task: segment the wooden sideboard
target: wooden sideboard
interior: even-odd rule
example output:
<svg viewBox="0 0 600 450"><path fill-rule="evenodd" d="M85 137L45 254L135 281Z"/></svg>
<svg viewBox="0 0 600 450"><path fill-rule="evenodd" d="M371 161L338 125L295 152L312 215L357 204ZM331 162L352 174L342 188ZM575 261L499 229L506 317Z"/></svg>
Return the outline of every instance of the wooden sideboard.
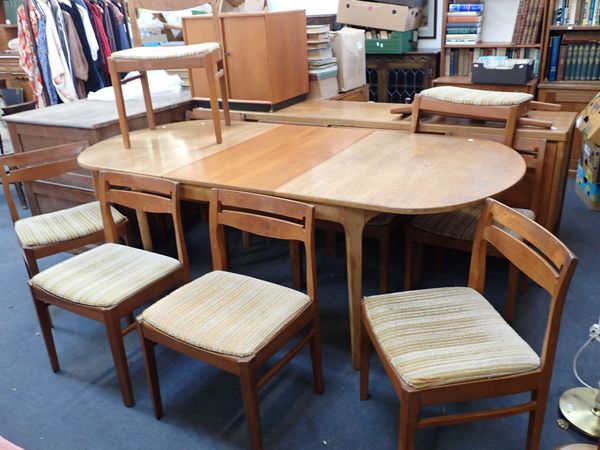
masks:
<svg viewBox="0 0 600 450"><path fill-rule="evenodd" d="M570 111L580 113L588 103L600 90L600 82L593 82L564 81L550 83L544 82L539 84L538 91L538 101L562 104L562 111ZM583 136L576 128L574 131L570 155L569 174L571 177L575 177L578 162L581 152L583 141Z"/></svg>
<svg viewBox="0 0 600 450"><path fill-rule="evenodd" d="M276 109L302 99L309 92L306 35L306 19L304 10L296 11L245 13L222 13L222 20L224 47L226 54L226 70L230 101L234 109L243 109L247 108L265 110ZM183 18L183 30L185 42L190 44L215 41L213 25L210 17L199 15ZM190 76L190 81L193 98L207 98L207 90L204 69L192 69Z"/></svg>
<svg viewBox="0 0 600 450"><path fill-rule="evenodd" d="M46 108L18 113L5 118L15 152L24 152L66 143L83 141L93 144L119 134L118 117L114 101L81 100L76 102L51 106ZM38 181L27 184L26 191L28 202L33 214L44 213L95 200L91 177L86 170L82 169L52 180ZM184 120L187 112L191 107L190 91L185 91L180 94L153 98L153 103L156 114L157 125ZM125 102L131 131L147 127L145 108L143 100Z"/></svg>
<svg viewBox="0 0 600 450"><path fill-rule="evenodd" d="M31 101L33 97L27 76L20 66L18 53L13 51L0 51L0 80L2 79L6 81L6 86L9 88L19 88L23 89L23 97L24 101Z"/></svg>

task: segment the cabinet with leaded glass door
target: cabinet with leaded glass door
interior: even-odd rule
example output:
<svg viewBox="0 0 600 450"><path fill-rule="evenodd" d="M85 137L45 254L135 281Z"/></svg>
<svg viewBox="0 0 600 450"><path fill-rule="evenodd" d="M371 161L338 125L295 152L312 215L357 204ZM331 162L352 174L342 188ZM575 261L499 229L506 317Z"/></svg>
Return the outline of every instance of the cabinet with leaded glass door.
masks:
<svg viewBox="0 0 600 450"><path fill-rule="evenodd" d="M438 76L439 56L439 51L416 51L403 54L366 55L366 75L369 86L369 100L379 102L404 103L407 98L411 98L417 93L424 89L432 87L432 80Z"/></svg>

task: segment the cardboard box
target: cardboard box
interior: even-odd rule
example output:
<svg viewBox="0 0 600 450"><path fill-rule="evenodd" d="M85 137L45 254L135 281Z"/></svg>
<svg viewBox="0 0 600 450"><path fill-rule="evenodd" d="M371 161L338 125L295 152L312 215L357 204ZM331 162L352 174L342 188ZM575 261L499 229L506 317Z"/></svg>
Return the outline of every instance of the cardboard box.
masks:
<svg viewBox="0 0 600 450"><path fill-rule="evenodd" d="M594 144L600 145L600 93L598 93L588 104L578 117L576 123L577 127L582 133L584 138Z"/></svg>
<svg viewBox="0 0 600 450"><path fill-rule="evenodd" d="M579 163L583 169L586 178L593 183L600 183L600 147L588 141L584 141Z"/></svg>
<svg viewBox="0 0 600 450"><path fill-rule="evenodd" d="M338 72L337 77L340 90L344 92L348 91L363 85L366 83L365 33L364 30L355 29L350 27L344 27L340 31L332 33L331 43L334 55L337 59L338 67Z"/></svg>
<svg viewBox="0 0 600 450"><path fill-rule="evenodd" d="M389 39L366 39L365 42L366 54L402 54L406 52L412 51L417 49L417 42L418 34L416 30L411 30L404 32L391 32Z"/></svg>
<svg viewBox="0 0 600 450"><path fill-rule="evenodd" d="M588 207L593 210L600 210L600 185L592 182L585 176L585 172L581 164L578 164L576 176L576 184L575 188L578 195Z"/></svg>
<svg viewBox="0 0 600 450"><path fill-rule="evenodd" d="M338 9L337 21L346 24L350 24L372 28L397 31L404 31L417 29L420 25L422 15L420 8L414 8L384 3L378 3L359 0L339 0Z"/></svg>
<svg viewBox="0 0 600 450"><path fill-rule="evenodd" d="M422 7L426 6L427 2L427 0L378 0L378 2L387 3L411 7Z"/></svg>

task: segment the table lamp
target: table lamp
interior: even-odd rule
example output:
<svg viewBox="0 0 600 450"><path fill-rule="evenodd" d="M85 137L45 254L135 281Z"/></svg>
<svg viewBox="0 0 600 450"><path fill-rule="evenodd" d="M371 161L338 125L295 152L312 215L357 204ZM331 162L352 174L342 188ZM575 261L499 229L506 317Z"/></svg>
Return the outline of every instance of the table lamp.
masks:
<svg viewBox="0 0 600 450"><path fill-rule="evenodd" d="M596 438L600 438L600 390L594 388L581 379L577 370L577 362L579 357L583 351L591 342L596 341L600 342L600 320L589 329L589 338L578 351L573 360L573 371L577 379L585 387L578 387L570 389L563 393L559 401L559 407L562 414L567 421L577 429L588 436Z"/></svg>

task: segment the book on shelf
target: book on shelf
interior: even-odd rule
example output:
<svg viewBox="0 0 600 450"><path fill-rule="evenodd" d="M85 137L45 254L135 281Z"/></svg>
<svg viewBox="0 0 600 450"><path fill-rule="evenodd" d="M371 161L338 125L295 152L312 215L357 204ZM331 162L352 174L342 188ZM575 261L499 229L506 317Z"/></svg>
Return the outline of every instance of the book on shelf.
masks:
<svg viewBox="0 0 600 450"><path fill-rule="evenodd" d="M308 34L307 32L307 43L316 43L329 42L330 40L329 32L325 32L327 33L314 33Z"/></svg>
<svg viewBox="0 0 600 450"><path fill-rule="evenodd" d="M453 3L449 5L449 12L482 12L484 7L484 3Z"/></svg>
<svg viewBox="0 0 600 450"><path fill-rule="evenodd" d="M448 13L447 20L448 23L477 23L482 22L482 16L480 15L449 15L452 13Z"/></svg>
<svg viewBox="0 0 600 450"><path fill-rule="evenodd" d="M549 55L548 76L547 74L548 81L557 81L560 46L561 36L551 36L549 46Z"/></svg>
<svg viewBox="0 0 600 450"><path fill-rule="evenodd" d="M600 16L600 0L555 0L553 4L553 9L552 11L553 17L552 23L559 26L578 25L598 25Z"/></svg>
<svg viewBox="0 0 600 450"><path fill-rule="evenodd" d="M325 24L325 25L318 24L316 25L306 25L306 28L307 34L312 34L329 33L330 31L330 25Z"/></svg>
<svg viewBox="0 0 600 450"><path fill-rule="evenodd" d="M565 79L566 62L567 58L567 52L568 48L567 45L561 45L560 48L559 52L559 56L557 72L557 81L560 81Z"/></svg>
<svg viewBox="0 0 600 450"><path fill-rule="evenodd" d="M330 78L315 80L309 80L309 92L307 98L310 99L325 99L330 98L336 96L339 92L338 82L337 77L330 77Z"/></svg>
<svg viewBox="0 0 600 450"><path fill-rule="evenodd" d="M338 72L338 68L337 64L333 64L317 69L310 69L308 72L309 76L309 80L313 81L314 80L320 80L329 78L336 77Z"/></svg>
<svg viewBox="0 0 600 450"><path fill-rule="evenodd" d="M520 0L511 42L516 45L530 45L535 44L539 41L542 25L545 7L545 0Z"/></svg>
<svg viewBox="0 0 600 450"><path fill-rule="evenodd" d="M309 49L307 52L307 59L309 62L318 61L324 59L333 58L333 52L331 47L325 47L327 48L313 49Z"/></svg>
<svg viewBox="0 0 600 450"><path fill-rule="evenodd" d="M327 48L331 45L329 41L318 42L314 42L314 43L309 41L308 43L307 41L307 49L309 50L313 50Z"/></svg>
<svg viewBox="0 0 600 450"><path fill-rule="evenodd" d="M337 60L336 56L331 58L321 59L322 60L309 61L308 64L309 70L313 68L321 68L328 65L335 64L337 65Z"/></svg>
<svg viewBox="0 0 600 450"><path fill-rule="evenodd" d="M481 31L481 26L470 26L472 27L462 25L459 27L451 27L446 29L446 36L452 35L475 34L479 34Z"/></svg>
<svg viewBox="0 0 600 450"><path fill-rule="evenodd" d="M492 57L497 56L512 59L528 59L533 61L533 73L536 78L539 74L539 67L541 52L539 48L470 48L446 49L444 73L448 76L470 76L472 69L472 63L478 61L480 57Z"/></svg>

